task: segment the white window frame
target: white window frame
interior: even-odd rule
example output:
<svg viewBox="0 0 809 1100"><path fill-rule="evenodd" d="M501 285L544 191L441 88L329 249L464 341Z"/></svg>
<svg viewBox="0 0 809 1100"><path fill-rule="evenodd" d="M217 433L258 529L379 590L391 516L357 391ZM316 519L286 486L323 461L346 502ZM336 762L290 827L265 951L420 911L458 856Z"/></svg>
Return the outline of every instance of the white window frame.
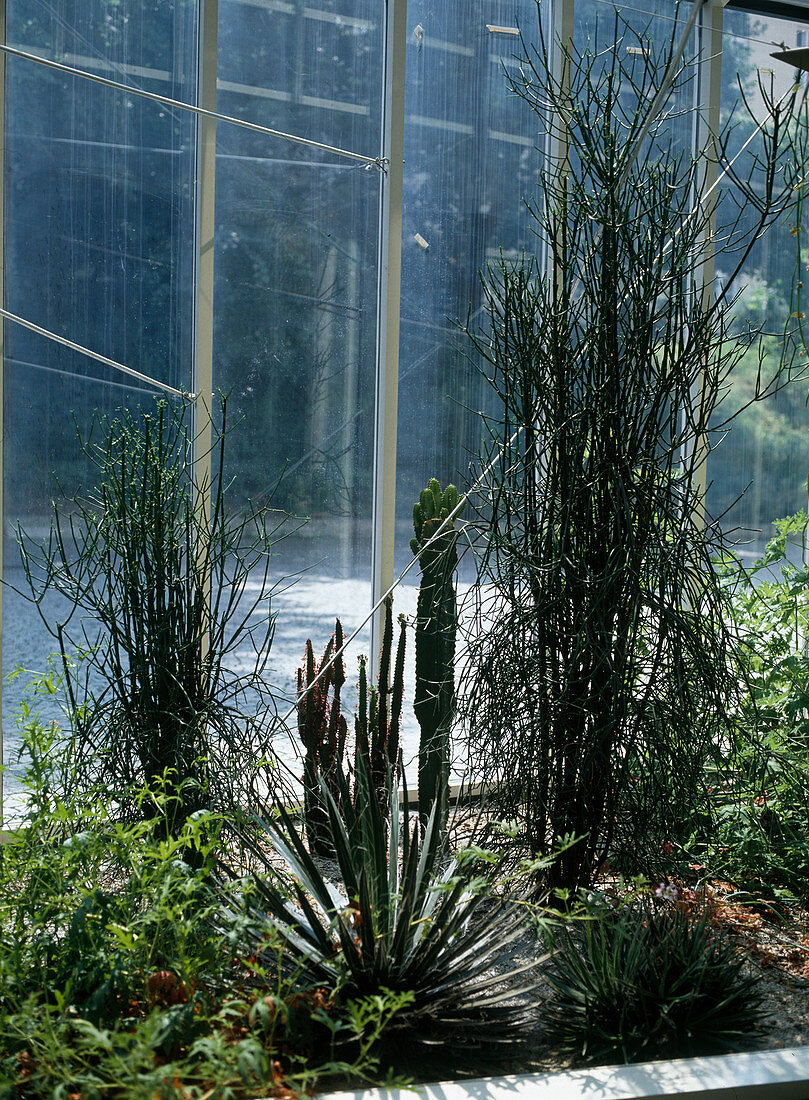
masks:
<svg viewBox="0 0 809 1100"><path fill-rule="evenodd" d="M370 569L372 601L376 605L394 583L395 499L396 490L399 332L404 164L405 90L404 72L407 35L407 0L384 0L383 108L380 147L385 171L380 171L375 422L374 426L372 540ZM214 268L216 119L204 113L197 120L197 184L196 193L193 388L207 408L213 399ZM707 0L700 16L697 30L703 62L697 86L695 141L719 120L723 0ZM216 112L218 0L197 0L200 30L196 108ZM557 43L572 39L576 0L550 0L548 29L554 41L553 62L558 76L563 54ZM730 6L774 16L789 14L809 20L809 0L738 0ZM201 414L195 426L198 439L197 474L200 483L210 484L210 424ZM0 92L3 100L0 118L0 179L3 175L6 54L0 50ZM713 284L712 240L706 235L702 282L704 295L711 295ZM3 427L0 423L0 531L4 524L2 473ZM372 623L372 653L379 643L380 612ZM5 43L5 0L0 0L0 43ZM0 232L0 302L3 298L3 240ZM0 188L0 226L3 218L3 192ZM3 374L0 370L0 409L3 397ZM0 824L3 816L2 787L0 783ZM0 632L2 628L2 589L0 585ZM0 362L3 354L3 336L0 332ZM2 542L0 538L0 571L2 567ZM0 767L4 759L0 738ZM2 680L0 676L0 705L2 701Z"/></svg>

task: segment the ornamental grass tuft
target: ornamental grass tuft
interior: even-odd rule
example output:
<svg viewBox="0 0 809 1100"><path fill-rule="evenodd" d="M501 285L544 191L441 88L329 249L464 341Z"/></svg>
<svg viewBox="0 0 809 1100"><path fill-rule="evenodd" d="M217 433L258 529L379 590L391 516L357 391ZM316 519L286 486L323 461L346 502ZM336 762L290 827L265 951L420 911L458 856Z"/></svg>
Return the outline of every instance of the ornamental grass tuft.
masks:
<svg viewBox="0 0 809 1100"><path fill-rule="evenodd" d="M743 958L709 922L706 912L690 913L669 901L650 899L587 923L579 937L565 932L549 978L554 992L549 1008L549 1032L562 1048L589 1062L617 1059L628 1062L725 1051L746 1046L763 1018L755 978L743 972Z"/></svg>

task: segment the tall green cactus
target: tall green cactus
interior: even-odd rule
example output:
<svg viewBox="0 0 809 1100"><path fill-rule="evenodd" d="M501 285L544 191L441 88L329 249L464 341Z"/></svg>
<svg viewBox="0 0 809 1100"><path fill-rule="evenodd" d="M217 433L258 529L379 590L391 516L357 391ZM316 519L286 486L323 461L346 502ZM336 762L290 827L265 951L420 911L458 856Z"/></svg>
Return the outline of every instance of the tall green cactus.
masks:
<svg viewBox="0 0 809 1100"><path fill-rule="evenodd" d="M346 718L341 714L341 689L345 681L345 668L341 653L333 662L319 681L312 686L319 671L343 645L342 623L337 618L334 634L327 644L320 662L315 661L311 640L307 640L303 666L297 670L297 721L299 734L304 747L304 822L310 850L324 856L333 855L328 812L320 783L321 777L338 806L341 802L338 770L341 775L347 730Z"/></svg>
<svg viewBox="0 0 809 1100"><path fill-rule="evenodd" d="M386 802L387 774L390 767L396 768L399 754L399 738L404 681L405 635L406 623L400 615L400 630L391 681L391 661L393 646L392 596L388 595L384 605L384 623L376 687L368 681L366 657L360 657L358 710L355 722L355 774L360 775L360 760L364 758L370 768L370 775L375 788L382 794L382 802ZM382 809L387 814L387 804Z"/></svg>
<svg viewBox="0 0 809 1100"><path fill-rule="evenodd" d="M454 709L454 663L457 622L457 609L454 577L457 561L455 517L447 523L440 535L428 545L429 541L460 503L457 490L451 483L442 494L439 480L431 479L426 489L422 491L413 511L415 536L411 541L412 553L419 558L422 574L418 600L416 626L416 683L414 708L421 732L420 737L418 777L419 814L426 820L436 797L440 799L438 819L444 828L448 805L450 730Z"/></svg>

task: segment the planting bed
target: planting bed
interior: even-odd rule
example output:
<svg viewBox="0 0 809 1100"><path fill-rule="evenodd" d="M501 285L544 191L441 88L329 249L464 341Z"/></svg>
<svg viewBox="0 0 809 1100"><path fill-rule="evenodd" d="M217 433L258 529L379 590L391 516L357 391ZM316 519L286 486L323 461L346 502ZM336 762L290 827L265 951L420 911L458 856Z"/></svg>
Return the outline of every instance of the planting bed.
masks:
<svg viewBox="0 0 809 1100"><path fill-rule="evenodd" d="M681 889L684 904L690 905L705 896L713 924L729 937L745 958L745 973L753 977L762 995L760 1027L751 1035L747 1050L777 1050L801 1047L809 1041L809 910L796 907L783 907L778 913L767 905L755 906L734 901L730 883L706 884L704 891ZM503 1074L557 1073L589 1065L585 1059L572 1057L560 1049L547 1034L542 1017L542 1005L551 998L553 992L548 980L542 979L530 1002L539 1007L528 1032L528 1046L524 1057L506 1062L498 1070ZM538 954L534 934L525 934L500 962L502 971L528 963ZM615 884L609 881L599 884L606 892L612 892ZM538 971L547 970L547 964L542 964ZM420 1083L430 1081L426 1075Z"/></svg>
<svg viewBox="0 0 809 1100"><path fill-rule="evenodd" d="M705 891L712 921L729 936L745 957L745 972L754 976L763 996L761 1010L762 1020L759 1030L751 1036L750 1048L758 1050L783 1049L803 1046L809 1039L809 912L801 908L782 909L778 915L766 906L756 907L735 902L728 884L708 884ZM584 1060L572 1058L560 1051L545 1034L540 1015L532 1032L530 1055L523 1061L503 1067L506 1073L555 1072L585 1065ZM512 962L516 964L531 957L532 943L527 939L514 949ZM537 989L536 1000L539 1005L553 994L550 985L544 980ZM697 891L684 890L685 901L696 901Z"/></svg>

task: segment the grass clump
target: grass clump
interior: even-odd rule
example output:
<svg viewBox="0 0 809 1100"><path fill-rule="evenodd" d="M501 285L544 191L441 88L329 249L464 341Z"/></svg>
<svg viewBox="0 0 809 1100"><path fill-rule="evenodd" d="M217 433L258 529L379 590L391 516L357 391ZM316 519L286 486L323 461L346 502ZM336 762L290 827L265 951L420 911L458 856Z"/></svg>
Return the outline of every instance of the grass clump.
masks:
<svg viewBox="0 0 809 1100"><path fill-rule="evenodd" d="M720 1052L744 1046L762 1018L755 978L744 974L742 956L713 928L705 911L692 912L680 905L648 898L586 923L578 937L565 932L549 978L553 991L547 1026L554 1039L571 1054L590 1062L618 1060L628 1062Z"/></svg>

